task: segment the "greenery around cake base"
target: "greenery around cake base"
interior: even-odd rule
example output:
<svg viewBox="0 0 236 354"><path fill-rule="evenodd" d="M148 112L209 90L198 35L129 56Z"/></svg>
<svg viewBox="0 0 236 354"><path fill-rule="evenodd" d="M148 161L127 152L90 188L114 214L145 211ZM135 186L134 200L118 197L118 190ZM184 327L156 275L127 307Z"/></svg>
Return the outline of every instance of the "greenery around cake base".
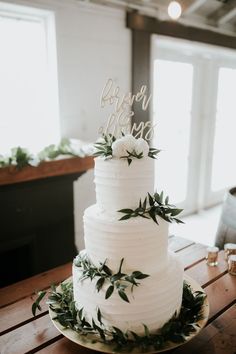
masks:
<svg viewBox="0 0 236 354"><path fill-rule="evenodd" d="M81 336L88 336L91 341L91 334L93 343L100 341L108 345L112 346L113 350L121 352L128 352L138 348L144 352L150 350L157 350L168 347L169 342L182 343L186 341L187 337L196 331L198 327L198 321L203 318L203 306L206 295L200 291L193 292L189 284L185 282L183 288L182 306L179 315L175 314L163 327L159 329L154 333L149 331L148 327L144 323L143 336L132 331L122 332L119 328L113 327L108 329L103 325L102 314L99 308L97 310L97 317L90 322L84 317L83 309L77 310L73 295L73 285L71 281L67 283L61 283L61 291L57 291L53 285L48 297L48 303L50 308L55 314L54 320L57 320L65 329L68 328L76 332ZM34 316L37 309L41 310L40 302L47 292L39 292L38 297L32 306Z"/></svg>

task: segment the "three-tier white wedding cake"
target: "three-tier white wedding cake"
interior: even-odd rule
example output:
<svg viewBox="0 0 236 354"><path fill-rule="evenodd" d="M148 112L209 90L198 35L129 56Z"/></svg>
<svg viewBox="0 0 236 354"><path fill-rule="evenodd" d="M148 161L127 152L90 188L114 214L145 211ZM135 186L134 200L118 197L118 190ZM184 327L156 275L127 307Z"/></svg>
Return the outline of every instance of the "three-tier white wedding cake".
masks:
<svg viewBox="0 0 236 354"><path fill-rule="evenodd" d="M73 284L74 298L78 309L83 309L83 313L89 322L97 320L98 310L104 326L109 329L115 326L123 332L131 331L142 335L145 324L151 333L163 326L181 307L183 284L183 268L176 255L168 250L168 221L180 221L174 217L179 213L177 209L170 205L167 198L163 200L163 195L154 192L154 161L152 153L144 139L135 139L129 135L118 139L109 136L105 141L100 141L97 146L99 156L95 158L95 181L97 202L85 210L84 217L84 230L85 248L73 262Z"/></svg>

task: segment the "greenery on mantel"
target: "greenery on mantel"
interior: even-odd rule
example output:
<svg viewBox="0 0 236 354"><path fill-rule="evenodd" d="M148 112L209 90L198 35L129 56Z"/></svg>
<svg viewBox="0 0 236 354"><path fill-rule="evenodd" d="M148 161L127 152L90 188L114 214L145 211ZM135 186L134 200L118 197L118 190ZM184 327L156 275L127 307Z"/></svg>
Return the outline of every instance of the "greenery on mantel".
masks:
<svg viewBox="0 0 236 354"><path fill-rule="evenodd" d="M91 279L98 278L96 284L96 288L98 292L99 292L107 281L110 284L107 289L105 295L105 299L107 299L113 294L114 290L116 290L121 299L129 303L129 301L126 290L130 284L132 293L134 286L139 286L141 283L137 282L150 276L139 271L134 271L130 274L122 273L122 267L124 260L124 258L121 259L118 271L114 274L112 271L106 264L106 262L100 263L100 267L96 267L87 257L83 257L79 255L75 258L74 264L80 268L82 268L82 273L80 281L87 278Z"/></svg>
<svg viewBox="0 0 236 354"><path fill-rule="evenodd" d="M0 154L0 168L14 166L18 169L22 169L24 167L28 166L32 166L36 167L42 162L56 159L59 155L68 155L74 157L84 157L86 156L85 152L81 149L76 149L71 145L70 139L65 138L57 145L53 144L46 147L40 152L36 155L31 154L27 149L19 147L12 148L10 156L4 156Z"/></svg>
<svg viewBox="0 0 236 354"><path fill-rule="evenodd" d="M169 204L169 197L164 197L163 190L159 195L157 192L152 196L149 192L147 197L146 197L143 202L140 198L139 205L136 209L130 209L126 208L117 211L126 214L118 220L125 220L129 219L133 217L138 217L138 216L149 219L151 218L158 225L157 215L164 219L166 221L170 223L174 221L177 223L184 223L179 219L175 217L180 214L183 209L176 208L176 206Z"/></svg>
<svg viewBox="0 0 236 354"><path fill-rule="evenodd" d="M189 284L184 281L182 303L180 313L176 314L161 328L152 334L144 323L143 336L132 331L122 332L118 327L112 327L108 329L103 325L102 314L99 308L97 308L97 318L93 319L91 323L86 319L83 313L83 307L78 311L73 298L73 284L70 282L67 283L62 283L60 293L53 285L49 294L48 301L49 307L55 314L54 320L57 320L65 329L68 328L84 336L93 334L93 343L100 341L112 346L115 351L123 352L131 351L135 348L139 348L141 352L149 350L157 350L162 349L168 346L169 342L182 343L186 341L187 337L196 331L198 327L198 321L203 318L203 306L206 295L200 291L193 292ZM40 302L46 294L46 291L38 293L40 294L32 306L33 315L36 316L36 309L40 309Z"/></svg>

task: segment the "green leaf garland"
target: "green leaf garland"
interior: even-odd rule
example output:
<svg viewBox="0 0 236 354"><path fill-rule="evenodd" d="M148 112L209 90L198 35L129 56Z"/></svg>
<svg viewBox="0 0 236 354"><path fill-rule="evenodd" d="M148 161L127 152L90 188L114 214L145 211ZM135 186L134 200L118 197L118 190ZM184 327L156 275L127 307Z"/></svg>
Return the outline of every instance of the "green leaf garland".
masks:
<svg viewBox="0 0 236 354"><path fill-rule="evenodd" d="M86 155L82 149L78 150L73 149L69 139L65 138L57 145L52 144L46 147L40 152L36 155L31 154L28 150L24 148L18 147L11 149L11 153L10 156L6 156L0 155L0 168L8 167L10 166L14 166L18 169L21 169L27 166L38 166L41 162L55 159L61 155L68 155L74 157L84 157Z"/></svg>

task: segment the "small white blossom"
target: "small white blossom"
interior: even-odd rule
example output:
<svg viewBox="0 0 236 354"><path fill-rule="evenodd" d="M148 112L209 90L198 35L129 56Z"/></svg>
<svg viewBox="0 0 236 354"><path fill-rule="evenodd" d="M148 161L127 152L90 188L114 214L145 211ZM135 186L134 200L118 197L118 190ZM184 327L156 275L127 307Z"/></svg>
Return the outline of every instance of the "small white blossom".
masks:
<svg viewBox="0 0 236 354"><path fill-rule="evenodd" d="M92 156L96 151L97 153L97 149L93 146L95 145L91 143L87 144L86 144L82 146L81 151L81 155L82 153L85 157L86 155L88 156Z"/></svg>
<svg viewBox="0 0 236 354"><path fill-rule="evenodd" d="M105 144L105 139L103 137L99 137L96 141L96 143L101 143Z"/></svg>
<svg viewBox="0 0 236 354"><path fill-rule="evenodd" d="M147 141L142 138L138 138L140 139L137 139L135 144L135 148L134 148L136 153L138 154L143 153L143 157L147 157L149 152L149 146L147 142Z"/></svg>
<svg viewBox="0 0 236 354"><path fill-rule="evenodd" d="M32 157L29 161L29 165L33 166L34 167L38 166L40 163L40 159L36 156L34 157Z"/></svg>
<svg viewBox="0 0 236 354"><path fill-rule="evenodd" d="M135 147L136 141L136 139L130 134L116 140L112 145L112 152L113 156L119 158L124 156L128 156L128 152L132 153Z"/></svg>

